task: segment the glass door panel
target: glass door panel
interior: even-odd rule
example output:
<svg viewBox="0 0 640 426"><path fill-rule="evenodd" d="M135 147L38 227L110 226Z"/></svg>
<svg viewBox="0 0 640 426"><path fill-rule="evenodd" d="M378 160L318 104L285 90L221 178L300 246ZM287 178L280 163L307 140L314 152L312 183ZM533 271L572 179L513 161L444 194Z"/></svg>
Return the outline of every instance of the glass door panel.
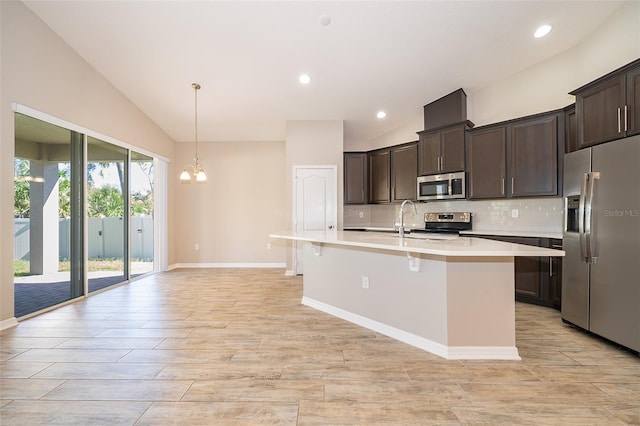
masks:
<svg viewBox="0 0 640 426"><path fill-rule="evenodd" d="M70 231L72 221L80 220L76 212L72 212L71 201L72 131L16 112L15 119L14 196L14 298L15 317L19 318L61 303L82 295L82 284L77 282L72 289L70 272L75 262L79 262L72 253Z"/></svg>
<svg viewBox="0 0 640 426"><path fill-rule="evenodd" d="M131 153L130 172L131 189L130 204L130 248L131 264L130 268L132 277L154 271L154 162L152 157L132 151Z"/></svg>
<svg viewBox="0 0 640 426"><path fill-rule="evenodd" d="M128 150L92 137L87 137L87 215L88 237L88 255L87 264L89 292L97 291L109 286L128 280L127 250L128 244L126 231L129 217L123 213L127 210L128 198L123 195L128 193L128 183L127 170Z"/></svg>

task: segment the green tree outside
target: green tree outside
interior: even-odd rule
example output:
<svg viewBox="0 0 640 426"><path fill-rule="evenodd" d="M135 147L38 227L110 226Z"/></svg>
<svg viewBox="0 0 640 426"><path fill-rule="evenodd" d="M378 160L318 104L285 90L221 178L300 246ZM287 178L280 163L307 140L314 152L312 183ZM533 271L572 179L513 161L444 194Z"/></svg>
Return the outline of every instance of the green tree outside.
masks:
<svg viewBox="0 0 640 426"><path fill-rule="evenodd" d="M90 172L88 180L87 213L88 217L124 217L124 203L121 189L113 186L95 187ZM30 218L30 161L16 158L14 162L14 218ZM70 211L70 174L69 165L65 165L58 173L59 218L67 218L71 216ZM153 192L143 192L139 191L131 193L131 215L153 215ZM92 172L105 165L90 163ZM143 170L150 175L153 171L145 169L140 165ZM102 172L98 169L97 173Z"/></svg>

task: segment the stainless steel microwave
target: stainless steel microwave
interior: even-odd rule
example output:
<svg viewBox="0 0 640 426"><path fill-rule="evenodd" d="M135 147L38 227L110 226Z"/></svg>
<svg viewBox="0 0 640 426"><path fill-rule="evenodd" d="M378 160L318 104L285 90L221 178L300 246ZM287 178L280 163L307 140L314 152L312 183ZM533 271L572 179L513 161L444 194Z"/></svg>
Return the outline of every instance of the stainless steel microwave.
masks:
<svg viewBox="0 0 640 426"><path fill-rule="evenodd" d="M435 200L456 199L465 198L466 194L465 176L465 172L456 172L458 173L441 174L437 175L421 176L417 178L417 199L420 201Z"/></svg>

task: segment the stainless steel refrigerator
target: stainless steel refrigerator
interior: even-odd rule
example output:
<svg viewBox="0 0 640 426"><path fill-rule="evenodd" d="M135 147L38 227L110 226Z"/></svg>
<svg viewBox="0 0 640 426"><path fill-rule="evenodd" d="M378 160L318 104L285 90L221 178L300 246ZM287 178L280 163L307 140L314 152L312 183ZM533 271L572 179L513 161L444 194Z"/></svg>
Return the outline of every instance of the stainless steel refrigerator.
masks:
<svg viewBox="0 0 640 426"><path fill-rule="evenodd" d="M640 351L640 135L565 154L564 163L565 229L563 239L563 247L566 253L563 263L561 316L566 321L635 351Z"/></svg>

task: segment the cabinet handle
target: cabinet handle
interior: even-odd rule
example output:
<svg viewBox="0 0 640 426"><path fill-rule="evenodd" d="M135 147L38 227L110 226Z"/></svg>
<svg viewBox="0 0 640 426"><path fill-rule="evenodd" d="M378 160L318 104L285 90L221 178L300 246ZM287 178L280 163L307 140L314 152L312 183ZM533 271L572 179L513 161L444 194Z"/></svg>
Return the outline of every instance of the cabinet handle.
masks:
<svg viewBox="0 0 640 426"><path fill-rule="evenodd" d="M626 104L624 107L624 131L626 132L628 129L627 125L628 113L628 107Z"/></svg>
<svg viewBox="0 0 640 426"><path fill-rule="evenodd" d="M551 277L553 277L553 257L549 257L550 262L549 275Z"/></svg>
<svg viewBox="0 0 640 426"><path fill-rule="evenodd" d="M617 108L618 120L618 133L621 133L621 108L619 107Z"/></svg>
<svg viewBox="0 0 640 426"><path fill-rule="evenodd" d="M514 178L512 175L511 182L511 195L515 194L514 193Z"/></svg>
<svg viewBox="0 0 640 426"><path fill-rule="evenodd" d="M501 195L505 195L505 190L504 186L505 180L504 178L501 178Z"/></svg>

